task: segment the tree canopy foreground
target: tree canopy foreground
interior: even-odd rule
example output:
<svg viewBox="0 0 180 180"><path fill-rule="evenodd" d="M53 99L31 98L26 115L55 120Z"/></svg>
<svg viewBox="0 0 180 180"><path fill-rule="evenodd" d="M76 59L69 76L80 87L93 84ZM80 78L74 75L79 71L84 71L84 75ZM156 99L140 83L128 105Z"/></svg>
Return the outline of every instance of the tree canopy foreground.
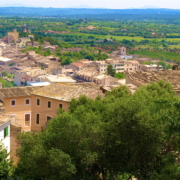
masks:
<svg viewBox="0 0 180 180"><path fill-rule="evenodd" d="M17 167L14 176L22 179L37 180L41 179L48 180L102 180L125 180L133 178L140 180L175 180L180 179L179 152L180 144L180 115L179 110L180 106L180 102L175 93L171 84L163 81L159 81L139 88L133 95L126 86L122 86L107 93L104 99L97 97L95 100L82 96L78 99L74 99L70 102L69 111L65 112L61 110L58 111L57 117L51 120L43 132L33 133L23 133L19 136L19 140L22 146L17 153L20 159Z"/></svg>

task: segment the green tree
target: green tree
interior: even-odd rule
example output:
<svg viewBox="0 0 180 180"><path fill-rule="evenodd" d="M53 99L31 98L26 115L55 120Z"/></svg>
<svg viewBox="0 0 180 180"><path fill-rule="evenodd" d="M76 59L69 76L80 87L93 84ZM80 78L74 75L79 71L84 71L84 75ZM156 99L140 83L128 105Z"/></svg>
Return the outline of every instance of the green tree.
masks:
<svg viewBox="0 0 180 180"><path fill-rule="evenodd" d="M8 77L8 73L5 71L3 71L2 74L2 76L6 77L7 75Z"/></svg>
<svg viewBox="0 0 180 180"><path fill-rule="evenodd" d="M116 72L115 69L114 70L112 65L108 65L107 68L107 74L112 76L113 77L114 77Z"/></svg>
<svg viewBox="0 0 180 180"><path fill-rule="evenodd" d="M13 171L13 166L11 161L10 160L8 156L10 155L7 153L7 149L5 148L1 140L0 142L0 179L3 180L7 180L11 175L12 169Z"/></svg>
<svg viewBox="0 0 180 180"><path fill-rule="evenodd" d="M122 177L122 175L130 177L135 177L142 180L163 179L180 179L179 166L179 162L175 159L179 157L180 147L180 128L179 124L180 120L180 102L170 84L163 81L159 81L139 88L133 95L126 86L122 86L114 89L110 92L106 93L106 97L102 100L99 96L95 100L82 96L78 99L71 99L68 113L61 110L57 113L57 117L51 120L43 132L32 134L25 133L20 135L19 139L22 146L18 151L20 159L16 173L21 179L72 179L77 180L81 179L106 180L115 180Z"/></svg>

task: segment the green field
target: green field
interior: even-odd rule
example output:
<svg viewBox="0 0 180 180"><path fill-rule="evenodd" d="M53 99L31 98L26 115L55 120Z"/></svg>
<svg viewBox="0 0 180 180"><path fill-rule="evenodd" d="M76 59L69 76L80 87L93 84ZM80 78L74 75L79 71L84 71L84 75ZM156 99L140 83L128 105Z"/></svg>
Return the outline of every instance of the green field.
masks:
<svg viewBox="0 0 180 180"><path fill-rule="evenodd" d="M105 35L92 34L82 33L81 33L68 33L68 35L79 35L87 37L90 36L94 36L96 38L103 39L107 38L111 38L111 37L117 40L122 41L124 39L128 40L132 41L130 40L136 40L134 41L140 42L142 40L152 40L150 41L154 40L159 41L164 40L172 42L179 42L180 44L180 38L147 38L136 36L137 37L122 36Z"/></svg>
<svg viewBox="0 0 180 180"><path fill-rule="evenodd" d="M157 51L147 51L141 50L143 51L134 50L136 51L131 51L127 53L132 54L138 54L142 56L143 57L151 57L149 58L164 60L170 62L180 62L180 54L178 53L171 52Z"/></svg>

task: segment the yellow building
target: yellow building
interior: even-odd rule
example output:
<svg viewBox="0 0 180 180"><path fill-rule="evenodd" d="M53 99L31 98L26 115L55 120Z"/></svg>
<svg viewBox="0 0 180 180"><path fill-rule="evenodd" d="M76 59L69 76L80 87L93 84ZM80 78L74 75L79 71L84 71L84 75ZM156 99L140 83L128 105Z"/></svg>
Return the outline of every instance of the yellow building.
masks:
<svg viewBox="0 0 180 180"><path fill-rule="evenodd" d="M74 98L76 99L80 97L81 95L85 95L90 98L95 99L99 94L102 98L104 95L100 89L100 87L94 83L77 83L73 84L59 83L52 83L51 85L43 87L39 89L38 89L32 93L31 102L32 111L31 116L31 130L34 131L40 131L46 124L49 120L56 116L57 116L57 112L59 108L61 108L66 111L67 111L69 106L69 102Z"/></svg>
<svg viewBox="0 0 180 180"><path fill-rule="evenodd" d="M4 88L0 89L0 99L3 103L4 104L4 108L3 108L6 114L8 114L16 116L18 118L21 125L23 131L31 131L31 93L35 90L36 90L41 87L34 87L30 86L32 87L20 87L8 88Z"/></svg>
<svg viewBox="0 0 180 180"><path fill-rule="evenodd" d="M100 87L94 83L88 83L79 83L81 84L76 83L72 84L62 83L53 83L47 86L42 87L42 86L15 87L13 88L4 88L0 89L0 99L3 103L3 107L0 108L0 111L4 112L7 114L13 115L18 118L22 128L22 131L41 131L48 121L56 116L57 116L57 112L60 107L67 112L69 105L69 103L73 98L78 99L81 95L85 95L90 98L95 99L99 94L102 98L104 95L100 89Z"/></svg>

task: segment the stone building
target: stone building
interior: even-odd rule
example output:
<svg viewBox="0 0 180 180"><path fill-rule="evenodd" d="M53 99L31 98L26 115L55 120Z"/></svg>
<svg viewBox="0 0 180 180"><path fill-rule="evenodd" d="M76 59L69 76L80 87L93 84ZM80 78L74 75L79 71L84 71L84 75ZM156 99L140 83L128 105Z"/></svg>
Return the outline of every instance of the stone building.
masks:
<svg viewBox="0 0 180 180"><path fill-rule="evenodd" d="M13 29L12 32L8 32L8 36L9 35L13 36L15 41L18 41L19 39L19 31L18 33L16 29Z"/></svg>
<svg viewBox="0 0 180 180"><path fill-rule="evenodd" d="M115 85L119 85L122 84L118 81L119 80L115 78L108 75L102 74L101 74L97 71L93 69L89 68L83 68L82 70L78 71L75 72L74 77L78 80L80 81L93 82L101 86Z"/></svg>
<svg viewBox="0 0 180 180"><path fill-rule="evenodd" d="M129 61L131 60L118 59L114 60L115 59L107 59L104 61L96 61L92 62L92 64L96 64L98 68L98 71L101 73L105 73L107 70L108 65L112 65L113 69L115 69L116 73L121 72L123 72L127 70L130 71L135 71L139 70L140 66L139 62L134 60Z"/></svg>
<svg viewBox="0 0 180 180"><path fill-rule="evenodd" d="M141 70L144 71L154 71L163 70L163 66L154 64L147 65L143 64L141 64L140 67Z"/></svg>

